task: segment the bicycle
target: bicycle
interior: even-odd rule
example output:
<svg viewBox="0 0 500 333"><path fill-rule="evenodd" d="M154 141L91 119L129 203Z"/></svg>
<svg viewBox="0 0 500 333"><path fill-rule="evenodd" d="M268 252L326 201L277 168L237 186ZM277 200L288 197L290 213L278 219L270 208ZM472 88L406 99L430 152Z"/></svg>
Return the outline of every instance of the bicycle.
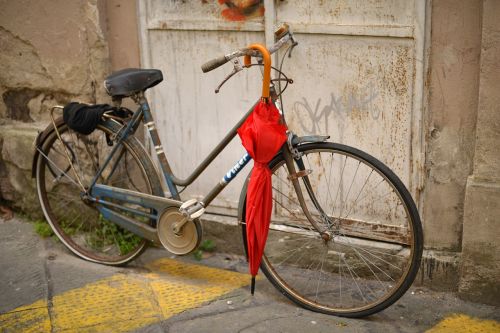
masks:
<svg viewBox="0 0 500 333"><path fill-rule="evenodd" d="M377 159L355 148L327 141L327 136L314 135L299 137L289 130L287 141L269 164L271 170L274 206L269 234L261 266L262 272L279 291L302 307L326 314L350 317L363 317L380 311L397 301L410 288L419 268L423 246L422 228L416 206L410 194L398 177ZM144 92L162 80L161 70L128 69L110 75L104 83L118 108L123 98L131 97L138 105L138 110L119 116L105 112L95 131L88 135L76 133L51 113L53 121L37 138L33 169L38 195L45 217L57 236L75 255L93 262L110 265L123 265L140 255L150 242L178 255L185 255L196 249L202 236L200 218L209 204L251 160L247 153L234 165L202 200L181 200L180 192L195 180L236 135L236 130L252 112L252 107L186 179L179 179L172 172L159 138L147 99ZM272 54L288 44L279 68L273 68L280 75L271 81L272 100L280 111L282 122L286 124L280 96L291 81L280 69L286 56L297 43L287 26L283 26L276 34L277 43L268 50ZM262 55L253 49L245 48L207 62L201 67L205 73L229 62L234 63L234 70L217 89L241 69L262 65ZM141 142L134 135L142 122L149 134L159 161L160 174ZM241 192L238 213L246 250L245 232L246 190L248 178ZM258 63L241 65L237 60L240 56L257 58ZM167 196L160 182L162 175L166 182Z"/></svg>

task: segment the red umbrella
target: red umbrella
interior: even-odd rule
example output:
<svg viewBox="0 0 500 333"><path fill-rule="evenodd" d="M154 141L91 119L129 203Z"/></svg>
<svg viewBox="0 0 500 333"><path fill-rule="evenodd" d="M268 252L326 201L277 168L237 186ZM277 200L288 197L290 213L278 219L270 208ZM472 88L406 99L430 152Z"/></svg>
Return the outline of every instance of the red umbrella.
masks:
<svg viewBox="0 0 500 333"><path fill-rule="evenodd" d="M272 210L272 190L271 171L268 166L269 162L275 155L286 140L286 126L280 123L280 115L276 107L269 97L270 68L271 64L269 53L263 45L253 44L249 48L257 49L263 54L264 62L263 98L256 106L251 114L238 130L243 145L254 161L254 166L252 170L247 192L246 213L246 227L248 256L250 272L252 276L251 292L254 293L255 277L257 275L267 238ZM250 58L245 56L245 64L250 65Z"/></svg>

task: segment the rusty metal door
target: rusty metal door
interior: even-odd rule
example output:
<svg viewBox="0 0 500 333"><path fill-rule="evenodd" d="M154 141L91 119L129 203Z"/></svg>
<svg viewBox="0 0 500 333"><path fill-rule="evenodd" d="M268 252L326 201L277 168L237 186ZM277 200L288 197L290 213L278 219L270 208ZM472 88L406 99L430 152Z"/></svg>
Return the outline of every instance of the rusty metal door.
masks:
<svg viewBox="0 0 500 333"><path fill-rule="evenodd" d="M200 65L210 59L255 42L273 44L273 28L277 22L288 22L299 43L285 64L284 71L295 81L285 94L284 105L290 127L298 134L329 134L333 141L357 147L385 162L402 180L417 199L422 180L423 142L422 130L425 23L426 8L425 1L378 0L374 1L350 0L325 1L317 0L252 1L232 0L184 1L147 0L139 2L142 64L146 68L157 68L163 70L165 81L151 91L152 105L163 146L175 173L182 178L186 177L220 140L260 95L259 71L245 71L226 84L218 95L214 94L215 87L232 69L230 65L206 74L201 73ZM200 197L207 193L245 152L236 138L225 153L183 194L183 198ZM244 176L240 176L223 191L213 204L215 211L234 216Z"/></svg>

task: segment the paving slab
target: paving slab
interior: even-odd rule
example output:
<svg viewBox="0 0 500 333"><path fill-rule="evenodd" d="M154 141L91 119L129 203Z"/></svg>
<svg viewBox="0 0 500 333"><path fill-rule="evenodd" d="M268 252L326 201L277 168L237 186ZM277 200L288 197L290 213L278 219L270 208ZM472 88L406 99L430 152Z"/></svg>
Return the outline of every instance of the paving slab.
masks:
<svg viewBox="0 0 500 333"><path fill-rule="evenodd" d="M315 313L299 307L280 294L263 276L258 279L255 296L250 295L246 260L240 255L221 253L209 254L200 261L191 256L178 257L158 248L150 248L140 257L126 267L109 267L88 262L74 256L59 242L52 238L43 239L36 234L32 223L17 218L7 221L0 220L0 332L218 332L426 332L500 332L500 308L462 301L454 293L432 291L423 287L414 287L395 304L384 311L364 319L349 319Z"/></svg>

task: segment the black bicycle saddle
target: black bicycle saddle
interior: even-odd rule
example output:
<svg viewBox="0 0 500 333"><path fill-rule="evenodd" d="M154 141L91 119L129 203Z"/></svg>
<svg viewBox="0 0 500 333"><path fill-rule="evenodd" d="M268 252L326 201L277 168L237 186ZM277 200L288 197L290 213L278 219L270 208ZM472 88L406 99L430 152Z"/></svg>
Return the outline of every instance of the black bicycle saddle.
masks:
<svg viewBox="0 0 500 333"><path fill-rule="evenodd" d="M108 94L114 97L126 97L130 96L154 86L161 82L163 79L162 71L155 69L142 69L128 68L113 73L106 78L104 84L106 90Z"/></svg>

